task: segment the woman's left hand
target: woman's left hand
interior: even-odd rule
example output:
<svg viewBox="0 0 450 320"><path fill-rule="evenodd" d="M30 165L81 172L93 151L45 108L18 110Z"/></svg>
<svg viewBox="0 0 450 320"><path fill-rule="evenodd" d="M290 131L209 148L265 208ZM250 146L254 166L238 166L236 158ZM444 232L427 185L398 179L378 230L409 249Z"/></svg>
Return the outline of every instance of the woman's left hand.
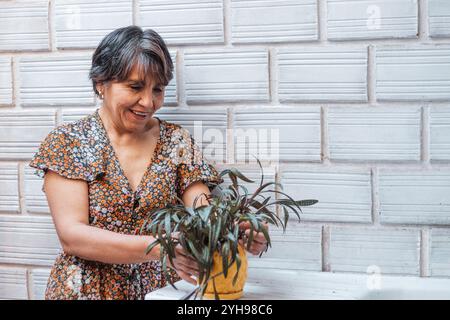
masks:
<svg viewBox="0 0 450 320"><path fill-rule="evenodd" d="M265 238L263 233L259 232L253 231L253 241L248 252L249 252L254 255L258 255L262 252L266 250L267 246L267 242ZM245 247L246 249L247 247L247 240L249 239L250 231L251 233L250 226L250 222L241 222L239 225L240 230L245 230L245 239L239 239L239 243ZM268 231L268 224L264 222L264 226Z"/></svg>

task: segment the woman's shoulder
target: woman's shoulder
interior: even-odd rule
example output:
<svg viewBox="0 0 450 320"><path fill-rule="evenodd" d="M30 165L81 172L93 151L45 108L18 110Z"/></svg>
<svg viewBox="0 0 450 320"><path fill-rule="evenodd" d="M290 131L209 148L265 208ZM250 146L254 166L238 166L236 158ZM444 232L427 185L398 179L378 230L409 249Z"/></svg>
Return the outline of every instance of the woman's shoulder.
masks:
<svg viewBox="0 0 450 320"><path fill-rule="evenodd" d="M98 122L95 117L95 112L90 114L85 115L78 119L68 122L63 123L57 126L49 132L45 140L52 140L56 139L63 143L69 143L77 145L88 145L93 147L101 145L101 141L102 141Z"/></svg>
<svg viewBox="0 0 450 320"><path fill-rule="evenodd" d="M164 129L165 130L163 146L163 154L173 162L178 164L185 163L189 163L193 162L200 163L203 156L197 141L194 138L194 137L188 129L179 124L174 123L162 120Z"/></svg>
<svg viewBox="0 0 450 320"><path fill-rule="evenodd" d="M162 119L160 119L163 125L165 138L166 136L170 141L174 143L178 143L181 141L188 140L192 137L188 129L179 124Z"/></svg>
<svg viewBox="0 0 450 320"><path fill-rule="evenodd" d="M164 118L157 117L162 123L167 134L171 134L173 133L182 130L180 131L188 130L179 124L163 119Z"/></svg>
<svg viewBox="0 0 450 320"><path fill-rule="evenodd" d="M87 115L77 120L59 125L49 132L37 151L29 165L38 169L38 175L42 178L46 169L51 169L68 178L84 179L89 181L95 178L96 175L103 170L103 165L102 150L105 150L103 140L96 137L98 131L95 127L95 121L91 115Z"/></svg>

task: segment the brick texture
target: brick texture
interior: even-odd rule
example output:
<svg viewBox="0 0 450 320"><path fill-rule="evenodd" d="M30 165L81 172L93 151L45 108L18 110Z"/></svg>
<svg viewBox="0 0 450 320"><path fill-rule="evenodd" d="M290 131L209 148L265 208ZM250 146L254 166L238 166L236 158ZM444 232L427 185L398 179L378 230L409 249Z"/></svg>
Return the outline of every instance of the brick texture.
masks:
<svg viewBox="0 0 450 320"><path fill-rule="evenodd" d="M132 24L132 2L125 0L117 0L111 1L103 0L94 2L83 0L66 0L64 1L56 1L55 12L55 19L57 46L59 48L82 48L91 47L95 48L104 36L114 29ZM107 5L108 10L104 10Z"/></svg>
<svg viewBox="0 0 450 320"><path fill-rule="evenodd" d="M364 1L340 0L327 0L327 13L328 11L327 24L328 39L333 40L368 39L387 38L406 38L417 37L418 33L418 19L417 0L398 0L396 1L386 0Z"/></svg>
<svg viewBox="0 0 450 320"><path fill-rule="evenodd" d="M0 50L11 51L44 50L49 50L48 7L48 0L44 1L31 1L2 1L0 15Z"/></svg>
<svg viewBox="0 0 450 320"><path fill-rule="evenodd" d="M11 60L10 58L0 57L0 105L7 105L12 103L12 77Z"/></svg>

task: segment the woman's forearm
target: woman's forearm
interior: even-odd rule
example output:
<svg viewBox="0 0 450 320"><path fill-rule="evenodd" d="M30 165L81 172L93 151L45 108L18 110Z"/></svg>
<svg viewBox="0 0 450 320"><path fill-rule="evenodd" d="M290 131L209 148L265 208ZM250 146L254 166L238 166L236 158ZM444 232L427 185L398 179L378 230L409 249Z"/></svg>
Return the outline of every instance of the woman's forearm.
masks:
<svg viewBox="0 0 450 320"><path fill-rule="evenodd" d="M87 260L100 261L98 262L113 264L126 264L147 262L151 260L155 260L159 259L159 246L156 246L149 254L145 254L148 245L155 239L151 236L135 235L126 235L79 223L70 227L70 232L66 232L63 249L67 254L74 255Z"/></svg>

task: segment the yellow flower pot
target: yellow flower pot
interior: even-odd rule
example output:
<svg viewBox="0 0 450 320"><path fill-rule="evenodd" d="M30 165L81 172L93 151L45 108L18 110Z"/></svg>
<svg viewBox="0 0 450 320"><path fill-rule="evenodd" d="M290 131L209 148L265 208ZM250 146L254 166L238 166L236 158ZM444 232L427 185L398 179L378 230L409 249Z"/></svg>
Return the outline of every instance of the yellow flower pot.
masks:
<svg viewBox="0 0 450 320"><path fill-rule="evenodd" d="M213 267L211 275L218 275L214 279L216 290L220 299L223 300L235 300L241 298L243 294L244 287L247 277L248 262L245 248L239 245L238 250L241 260L241 264L237 280L235 285L233 285L233 280L237 270L236 261L229 267L227 277L224 276L223 272L222 257L219 252L215 252L213 259ZM213 280L212 277L208 283L204 296L205 299L215 299Z"/></svg>

